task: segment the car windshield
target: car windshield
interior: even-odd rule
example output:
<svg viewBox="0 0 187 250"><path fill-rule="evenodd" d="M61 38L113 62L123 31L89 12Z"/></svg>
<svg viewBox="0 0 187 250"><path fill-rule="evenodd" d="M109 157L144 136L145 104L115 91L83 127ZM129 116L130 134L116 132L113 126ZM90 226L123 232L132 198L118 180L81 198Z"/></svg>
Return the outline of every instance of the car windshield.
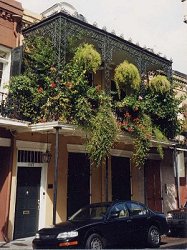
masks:
<svg viewBox="0 0 187 250"><path fill-rule="evenodd" d="M85 207L79 210L69 218L70 221L91 220L89 219L99 220L103 219L103 218L106 214L109 207L109 204L103 205L103 204L101 205L93 205Z"/></svg>

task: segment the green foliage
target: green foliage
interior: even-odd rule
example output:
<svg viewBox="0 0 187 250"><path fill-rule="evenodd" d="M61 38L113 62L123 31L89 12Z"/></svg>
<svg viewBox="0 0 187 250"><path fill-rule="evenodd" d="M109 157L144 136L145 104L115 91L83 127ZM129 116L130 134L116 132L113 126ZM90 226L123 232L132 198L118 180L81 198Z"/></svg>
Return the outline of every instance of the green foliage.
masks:
<svg viewBox="0 0 187 250"><path fill-rule="evenodd" d="M96 71L101 63L101 58L98 52L94 49L93 45L85 44L77 48L75 54L70 62L65 65L61 69L57 68L55 60L54 50L51 44L48 40L41 37L32 37L25 42L24 74L11 80L9 96L8 100L12 100L16 105L6 102L12 117L32 122L44 122L56 120L64 121L66 123L79 125L87 134L87 147L90 158L97 167L108 153L115 140L117 133L117 125L112 113L110 104L111 100L104 92L94 87L89 86L86 75L88 71Z"/></svg>
<svg viewBox="0 0 187 250"><path fill-rule="evenodd" d="M75 50L75 47L71 48L69 55L66 55L68 62L61 67L57 61L52 44L48 39L41 37L32 37L25 40L24 65L24 74L11 79L9 94L6 105L9 117L32 122L45 122L57 120L63 121L64 123L75 124L81 127L87 134L86 146L91 160L95 166L99 166L104 159L109 153L116 139L120 128L123 132L127 132L132 136L134 143L134 148L133 159L135 166L142 167L148 154L152 138L158 141L158 151L161 157L163 157L163 152L161 142L166 140L166 138L173 138L181 131L181 124L178 118L178 114L182 112L179 106L181 99L176 98L174 92L166 78L158 76L151 80L148 87L141 93L140 86L141 79L137 68L126 61L119 65L115 70L115 81L119 92L124 91L126 96L117 103L113 102L109 96L102 90L96 87L89 86L86 74L90 71L96 72L101 63L101 57L98 52L94 49L93 45L87 44L82 45ZM69 44L77 44L77 41L70 39ZM116 111L117 121L111 110Z"/></svg>
<svg viewBox="0 0 187 250"><path fill-rule="evenodd" d="M147 157L151 144L151 139L153 138L158 142L157 149L161 157L163 157L163 151L161 143L162 142L167 140L163 133L155 126L150 116L145 104L145 100L140 96L127 96L120 102L118 102L116 107L118 111L118 118L119 122L118 123L121 129L126 132L130 133L134 139L134 151L132 159L133 159L134 165L140 168L144 165L145 160Z"/></svg>
<svg viewBox="0 0 187 250"><path fill-rule="evenodd" d="M116 122L111 110L110 106L106 105L101 105L97 114L92 120L92 124L91 128L90 137L87 143L87 150L90 156L91 161L95 166L99 166L101 163L109 153L112 146L116 139L118 130Z"/></svg>
<svg viewBox="0 0 187 250"><path fill-rule="evenodd" d="M92 71L95 73L97 69L98 69L101 64L101 57L99 53L94 49L93 45L89 44L85 44L80 47L79 46L73 58L73 62L82 67L83 67L87 72Z"/></svg>
<svg viewBox="0 0 187 250"><path fill-rule="evenodd" d="M135 93L133 92L139 90L141 81L140 75L138 70L135 65L127 62L129 61L125 61L119 65L115 70L114 80L116 84L118 91L118 93L121 88L127 94Z"/></svg>
<svg viewBox="0 0 187 250"><path fill-rule="evenodd" d="M154 124L165 134L167 138L173 138L178 134L180 133L181 127L181 123L179 119L178 120L178 116L181 112L180 104L182 99L175 97L174 93L171 88L171 90L165 93L161 94L156 94L150 91L147 91L144 98L145 106L145 113L150 115L151 118Z"/></svg>
<svg viewBox="0 0 187 250"><path fill-rule="evenodd" d="M163 158L164 154L163 149L161 144L162 142L166 142L168 141L167 137L163 134L159 128L155 127L153 129L153 135L155 138L157 142L157 150L161 158Z"/></svg>
<svg viewBox="0 0 187 250"><path fill-rule="evenodd" d="M24 71L27 76L31 77L34 75L37 79L41 81L42 85L46 77L52 76L55 70L56 73L55 65L56 63L56 57L51 43L49 39L44 38L40 36L32 36L28 39L24 39L24 58L23 63Z"/></svg>
<svg viewBox="0 0 187 250"><path fill-rule="evenodd" d="M9 93L8 97L6 101L6 109L8 113L11 118L24 120L28 121L32 121L37 117L37 113L39 109L40 102L36 102L37 89L37 85L34 83L36 82L31 80L31 79L24 75L20 75L12 78L10 87L9 89Z"/></svg>
<svg viewBox="0 0 187 250"><path fill-rule="evenodd" d="M170 89L171 85L167 78L165 77L167 76L158 75L156 76L155 76L150 80L148 85L150 89L153 93L158 93L162 94L168 92Z"/></svg>
<svg viewBox="0 0 187 250"><path fill-rule="evenodd" d="M152 122L149 116L145 115L144 114L141 118L135 121L134 131L136 136L134 146L134 153L132 158L135 166L140 168L143 167L145 160L147 157L151 143L150 141L152 136Z"/></svg>

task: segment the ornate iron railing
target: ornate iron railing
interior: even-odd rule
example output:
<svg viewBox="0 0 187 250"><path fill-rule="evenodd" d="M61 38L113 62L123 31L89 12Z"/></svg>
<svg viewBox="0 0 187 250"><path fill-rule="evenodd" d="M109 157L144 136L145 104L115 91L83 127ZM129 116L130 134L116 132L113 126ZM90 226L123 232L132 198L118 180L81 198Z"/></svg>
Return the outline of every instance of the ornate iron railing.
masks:
<svg viewBox="0 0 187 250"><path fill-rule="evenodd" d="M172 62L169 60L154 53L148 49L142 48L136 44L133 43L106 31L107 30L100 29L96 27L67 14L60 12L43 20L40 22L28 28L23 31L24 36L37 35L41 35L50 38L55 48L56 55L58 59L59 64L63 64L66 63L66 56L68 41L68 37L78 36L82 36L82 41L90 42L97 46L101 53L102 58L104 67L104 84L106 90L110 89L110 85L111 75L110 65L114 63L116 56L120 55L124 52L124 60L131 58L135 64L139 69L140 73L142 74L155 69L163 71L170 79L172 75Z"/></svg>

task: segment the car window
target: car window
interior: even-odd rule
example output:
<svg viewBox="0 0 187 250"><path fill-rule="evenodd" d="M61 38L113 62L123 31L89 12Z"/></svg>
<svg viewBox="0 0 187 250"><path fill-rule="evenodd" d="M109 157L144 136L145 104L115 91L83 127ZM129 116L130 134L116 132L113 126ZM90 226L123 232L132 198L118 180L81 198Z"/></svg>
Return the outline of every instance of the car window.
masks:
<svg viewBox="0 0 187 250"><path fill-rule="evenodd" d="M143 206L143 205L136 203L131 202L127 202L127 205L129 209L130 213L131 216L142 215L143 215L147 214L147 210L146 207Z"/></svg>
<svg viewBox="0 0 187 250"><path fill-rule="evenodd" d="M99 205L95 206L88 206L81 209L70 217L69 220L72 221L84 220L93 219L104 219L102 218L106 215L109 205Z"/></svg>
<svg viewBox="0 0 187 250"><path fill-rule="evenodd" d="M115 214L117 215L116 218L124 218L129 216L129 213L127 208L125 204L126 203L118 203L114 205L111 211L111 214Z"/></svg>

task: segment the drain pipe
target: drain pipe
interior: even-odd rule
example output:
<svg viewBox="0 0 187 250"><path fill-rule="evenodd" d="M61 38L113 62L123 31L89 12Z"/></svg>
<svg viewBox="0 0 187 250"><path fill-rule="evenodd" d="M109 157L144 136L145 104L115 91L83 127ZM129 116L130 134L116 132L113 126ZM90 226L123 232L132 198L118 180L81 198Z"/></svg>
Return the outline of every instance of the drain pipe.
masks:
<svg viewBox="0 0 187 250"><path fill-rule="evenodd" d="M106 162L105 160L106 166L106 172L105 179L106 177L105 181L105 185L106 197L106 202L108 202L108 156L106 156Z"/></svg>
<svg viewBox="0 0 187 250"><path fill-rule="evenodd" d="M53 128L56 130L56 136L55 153L55 163L54 168L55 166L54 173L54 184L53 201L53 225L57 224L56 223L56 217L57 199L57 195L58 179L58 161L59 145L59 130L62 128L59 126Z"/></svg>
<svg viewBox="0 0 187 250"><path fill-rule="evenodd" d="M181 205L180 196L180 186L179 171L178 164L177 153L177 149L175 145L174 147L173 155L174 157L174 169L176 176L176 183L177 199L177 205L179 209Z"/></svg>

